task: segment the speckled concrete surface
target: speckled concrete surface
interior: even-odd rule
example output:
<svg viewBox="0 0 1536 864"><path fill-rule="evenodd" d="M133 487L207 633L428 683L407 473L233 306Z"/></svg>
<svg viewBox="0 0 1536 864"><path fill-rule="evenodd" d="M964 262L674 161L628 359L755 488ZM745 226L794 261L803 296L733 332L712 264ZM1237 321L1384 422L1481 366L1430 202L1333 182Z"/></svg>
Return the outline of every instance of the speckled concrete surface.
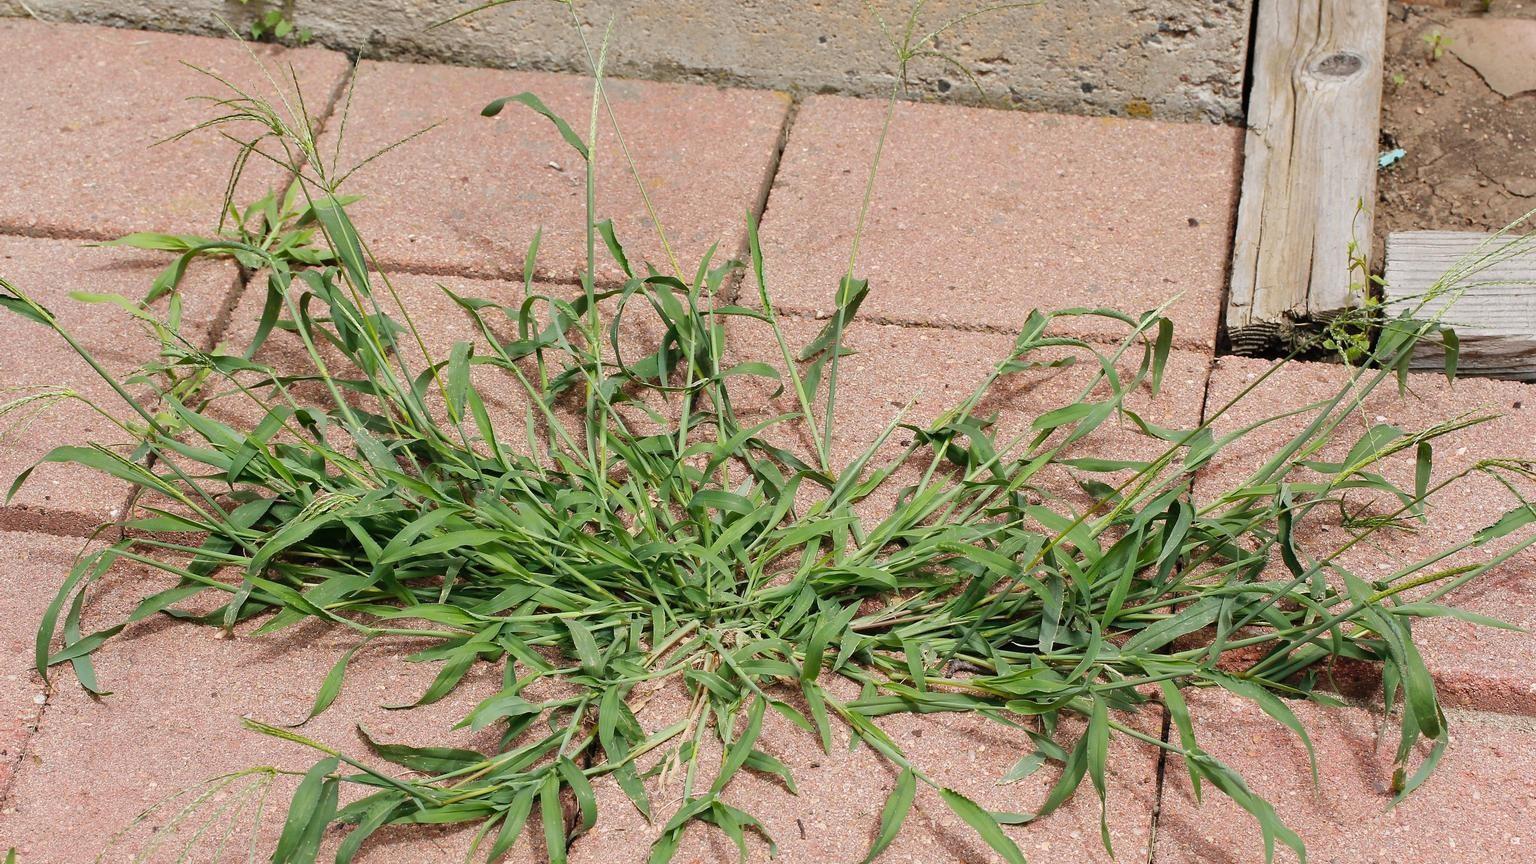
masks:
<svg viewBox="0 0 1536 864"><path fill-rule="evenodd" d="M808 864L861 860L878 830L881 810L899 772L866 745L851 750L847 730L835 722L832 753L824 752L816 737L769 710L756 748L783 761L795 778L797 794L790 793L778 779L744 770L726 789L723 800L759 818L777 845L780 864ZM1024 733L981 719L956 715L893 715L876 721L911 761L936 781L997 812L1028 813L1040 805L1058 774L1048 767L1013 785L996 782L1034 746ZM1038 823L1004 829L1030 860L1080 862L1145 859L1156 792L1156 750L1121 739L1112 746L1108 764L1109 829L1117 860L1100 846L1098 801L1089 792ZM572 864L636 864L646 861L663 824L682 802L682 775L674 769L665 783L655 778L646 783L654 817L648 825L614 781L597 783L600 829L575 841L571 856ZM967 864L1002 860L926 786L921 787L902 830L880 861ZM722 833L704 824L687 828L675 862L735 861L736 846ZM688 717L689 702L681 686L670 685L649 694L637 718L647 730L661 729ZM859 689L844 679L824 677L823 684L832 698L856 699ZM694 788L706 788L714 779L708 768L719 744L706 736L707 752ZM1157 707L1128 720L1154 735L1161 725ZM749 862L769 862L768 846L761 838L749 835ZM659 751L640 765L643 773L665 756ZM783 694L790 703L804 708L797 695Z"/></svg>
<svg viewBox="0 0 1536 864"><path fill-rule="evenodd" d="M1306 840L1309 861L1369 864L1400 862L1527 861L1536 823L1536 726L1527 718L1516 719L1460 712L1450 717L1452 741L1435 775L1401 804L1389 810L1392 764L1398 729L1366 711L1297 704L1294 709L1311 731L1320 771L1319 785L1312 786L1305 749L1297 737L1250 703L1219 693L1193 694L1190 699L1201 747L1239 772L1253 790L1273 802L1280 818ZM1167 764L1154 860L1163 864L1246 864L1265 860L1258 827L1250 816L1207 785L1202 805L1194 803L1186 770L1175 757ZM1274 860L1294 864L1297 856L1281 844Z"/></svg>
<svg viewBox="0 0 1536 864"><path fill-rule="evenodd" d="M995 13L965 18L986 5L964 0L928 0L918 23L924 34L954 21L937 47L953 52L975 72L975 84L950 65L923 57L908 68L912 98L996 104L1069 113L1111 113L1212 122L1239 122L1251 0L1077 0L1071 3L1001 4ZM880 94L888 90L896 71L896 58L876 15L896 27L910 8L908 0L766 4L751 0L592 0L581 5L588 28L615 21L607 63L610 74L630 78L701 81L813 92ZM584 72L589 57L572 31L569 10L559 3L518 3L433 28L448 15L471 7L395 0L305 0L294 17L327 45L372 57L422 59L453 64ZM0 0L0 14L23 15L28 9L51 20L91 21L225 35L229 23L241 30L267 9L219 0Z"/></svg>
<svg viewBox="0 0 1536 864"><path fill-rule="evenodd" d="M169 259L163 255L123 249L84 246L81 242L0 236L0 273L51 311L66 329L108 369L121 375L158 356L159 342L122 309L109 303L85 303L70 296L74 291L142 298L155 276ZM0 403L61 388L72 389L120 421L132 416L132 410L97 373L56 334L42 325L1 310L0 329ZM0 528L83 531L117 517L127 494L127 485L72 464L50 463L39 466L9 504L0 504ZM77 399L41 401L0 418L0 480L8 491L12 480L55 447L66 444L123 445L132 439L110 419ZM182 287L184 334L206 344L237 287L238 275L232 264L201 261L190 268Z"/></svg>
<svg viewBox="0 0 1536 864"><path fill-rule="evenodd" d="M1528 550L1453 594L1447 602L1527 629L1520 631L1499 630L1449 618L1426 618L1413 625L1421 649L1449 704L1536 715L1536 640L1528 630L1536 626L1536 551ZM1442 375L1412 375L1408 394L1400 397L1392 381L1378 389L1339 431L1339 443L1319 458L1341 458L1370 424L1391 423L1411 433L1464 414L1497 415L1497 419L1450 434L1434 442L1435 466L1431 484L1471 468L1478 460L1493 457L1529 457L1536 452L1536 386L1518 383L1466 378L1449 385ZM1478 471L1429 497L1427 522L1408 525L1409 530L1378 532L1340 557L1341 563L1366 579L1381 578L1410 561L1419 560L1448 547L1491 524L1520 503L1501 482ZM1269 397L1246 400L1213 422L1217 435L1234 430L1267 416L1333 396L1347 382L1347 371L1336 365L1298 363L1286 367L1267 382ZM1299 417L1269 426L1231 445L1198 480L1197 494L1207 500L1239 480L1304 427L1311 417ZM1212 374L1207 413L1212 416L1270 366L1264 361L1222 357ZM1321 508L1297 530L1303 548L1316 555L1329 553L1350 539L1333 508ZM1384 477L1404 488L1414 488L1415 455L1411 449L1391 458L1378 468ZM1471 549L1437 566L1485 563L1503 545L1495 542L1484 549ZM1381 494L1357 491L1348 496L1352 511L1375 502L1377 511L1388 509Z"/></svg>
<svg viewBox="0 0 1536 864"><path fill-rule="evenodd" d="M521 278L524 256L536 230L542 228L539 278L573 282L585 261L583 214L585 202L582 159L549 121L520 104L510 102L496 118L482 117L481 111L490 101L530 91L586 137L591 107L591 82L573 76L364 61L359 67L340 152L343 169L408 136L440 124L361 169L342 188L365 197L349 211L383 267ZM757 206L770 179L790 99L778 93L614 80L605 88L637 170L686 276L691 276L711 243L720 242L717 264L742 252L747 211ZM663 272L674 272L663 254L634 181L605 114L597 147L599 219L611 218L634 263L649 259ZM622 277L599 241L602 279ZM320 142L323 153L335 148L329 134Z"/></svg>
<svg viewBox="0 0 1536 864"><path fill-rule="evenodd" d="M57 585L85 544L82 540L0 530L0 610L5 611L0 617L0 825L5 822L9 788L15 769L40 718L46 698L47 687L35 671L35 631Z"/></svg>
<svg viewBox="0 0 1536 864"><path fill-rule="evenodd" d="M227 175L241 145L207 129L178 142L157 143L225 112L204 98L232 98L228 87L197 69L214 73L251 94L278 102L281 90L268 80L287 82L290 65L312 114L322 116L349 69L345 55L317 49L288 50L267 46L245 46L232 40L0 19L0 55L7 57L7 83L0 91L0 123L7 131L0 161L0 232L105 239L136 231L209 234L217 227ZM237 192L236 204L243 206L287 181L283 171L267 160L256 156ZM246 141L256 137L260 129L231 125L223 130Z"/></svg>
<svg viewBox="0 0 1536 864"><path fill-rule="evenodd" d="M831 457L838 466L848 464L870 446L900 414L907 423L928 424L966 399L1012 352L1015 337L1001 334L898 326L857 319L846 331L844 346L853 353L840 361L836 426ZM1090 387L1099 364L1088 350L1051 347L1031 353L1026 359L1045 363L1073 357L1077 362L1063 368L1034 368L1002 376L973 412L973 417L995 420L993 429L998 445L1014 444L1013 457L1018 459L1032 435L1029 425L1037 415L1085 399L1106 398L1107 386ZM1125 406L1155 424L1186 429L1198 425L1210 358L1201 352L1172 350L1158 396L1145 384L1125 400ZM1084 439L1070 446L1072 455L1147 461L1160 455L1168 445L1141 433L1130 421L1111 417ZM743 320L730 325L730 345L738 358L766 361L781 369L777 346L767 325ZM1053 466L1039 475L1037 485L1062 499L1067 506L1086 507L1094 502L1067 473ZM738 410L761 419L798 409L792 393L768 401L766 384L757 388L757 399L739 399ZM879 516L893 501L901 482L915 482L922 475L915 462L911 469L903 469L861 508L867 516ZM804 345L814 338L824 322L790 318L781 323L790 346ZM789 436L790 428L779 427L768 434L809 460L816 452L810 432ZM874 461L896 458L910 440L910 433L897 429ZM1129 379L1141 361L1141 349L1136 346L1123 357L1118 372ZM1108 483L1127 478L1130 472L1091 475Z"/></svg>
<svg viewBox="0 0 1536 864"><path fill-rule="evenodd" d="M413 381L426 373L429 367L446 363L456 342L471 342L476 357L491 357L494 351L473 319L447 292L464 299L491 301L518 315L527 294L568 305L582 295L582 287L568 283L534 282L529 290L522 283L454 276L399 274L380 281L374 286L380 307L407 331L401 333L396 371ZM524 453L531 401L516 376L500 368L477 363L470 372L502 441ZM243 352L256 332L269 289L264 273L254 275L232 310L220 340L225 351ZM641 299L628 306L618 337L627 363L656 350L661 334L659 321ZM299 336L293 331L277 327L269 334L256 358L285 374L300 374L311 365ZM262 416L246 396L225 387L225 395L214 402L210 412L229 424L255 424ZM489 331L504 343L519 340L519 321L500 309L487 307L478 312ZM331 344L320 343L321 357L338 378L360 375ZM306 404L329 405L333 400L323 385L305 381L289 391ZM532 330L546 326L553 316L550 302L538 299L530 308ZM449 422L439 387L429 385L426 400L440 422ZM556 405L556 413L570 423L577 421L564 399ZM602 348L606 362L615 362L609 334L605 334ZM615 307L612 300L602 301L605 315L612 315ZM524 364L524 375L536 375L534 366ZM360 405L368 398L352 393ZM290 318L285 306L280 319ZM570 337L579 343L580 337L573 331Z"/></svg>
<svg viewBox="0 0 1536 864"><path fill-rule="evenodd" d="M869 280L872 288L861 314L901 323L1017 329L1031 310L1107 306L1138 314L1180 297L1171 310L1181 348L1213 349L1225 285L1241 143L1239 129L901 104L886 142L855 275ZM789 139L762 224L768 287L787 310L830 312L838 280L845 271L865 183L885 112L879 101L813 96L803 104ZM1093 336L1116 332L1112 327L1083 318L1070 325Z"/></svg>
<svg viewBox="0 0 1536 864"><path fill-rule="evenodd" d="M140 812L166 796L220 774L263 765L302 772L322 756L314 751L242 728L243 717L283 726L303 721L326 674L338 657L359 642L353 633L308 622L269 636L251 636L252 624L238 629L235 639L220 638L220 630L158 618L134 625L94 655L100 681L113 695L92 699L65 669L55 670L52 696L0 815L0 837L17 847L22 862L91 862L104 848L127 857L142 847L151 828L166 824L164 812L110 846L114 832L131 824ZM497 731L454 731L451 727L479 701L500 689L500 673L486 665L472 671L457 691L438 703L407 711L387 711L383 706L413 703L434 679L437 665L404 662L423 643L384 638L355 655L339 698L328 711L295 731L355 755L366 752L355 730L360 724L381 741L483 748L494 746ZM393 830L371 840L357 860L369 864L433 864L462 861L474 836L472 827L416 832ZM118 622L142 596L173 584L163 577L124 564L105 579L88 604L86 630ZM280 779L258 836L269 844L280 829L292 778ZM51 594L68 565L41 567L33 576ZM523 843L508 862L541 861ZM247 827L231 843L250 843ZM339 842L344 833L331 832L328 845ZM386 770L401 770L375 759L370 762ZM360 797L361 787L348 788L349 798Z"/></svg>

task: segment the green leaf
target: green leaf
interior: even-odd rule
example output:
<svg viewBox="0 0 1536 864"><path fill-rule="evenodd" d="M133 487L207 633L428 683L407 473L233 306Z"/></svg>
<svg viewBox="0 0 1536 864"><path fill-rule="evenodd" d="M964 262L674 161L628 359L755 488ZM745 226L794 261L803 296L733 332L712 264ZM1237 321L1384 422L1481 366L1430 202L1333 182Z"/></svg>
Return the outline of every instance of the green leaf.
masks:
<svg viewBox="0 0 1536 864"><path fill-rule="evenodd" d="M513 96L497 99L488 104L482 111L482 116L489 117L497 116L508 103L516 102L524 105L547 119L554 124L563 139L586 160L590 158L587 146L564 119L558 116L541 101L537 96L530 92L523 92Z"/></svg>
<svg viewBox="0 0 1536 864"><path fill-rule="evenodd" d="M1105 700L1096 697L1092 703L1088 727L1085 733L1087 772L1100 803L1100 820L1101 842L1107 852L1113 857L1113 850L1107 822L1107 804L1106 765L1109 746L1109 725Z"/></svg>
<svg viewBox="0 0 1536 864"><path fill-rule="evenodd" d="M1166 679L1160 683L1164 704L1168 711L1174 727L1178 732L1181 748L1188 753L1198 752L1198 747L1188 706L1176 681ZM1189 760L1185 760L1194 799L1197 804L1202 801L1202 785L1200 775Z"/></svg>
<svg viewBox="0 0 1536 864"><path fill-rule="evenodd" d="M1161 620L1136 633L1121 648L1122 654L1151 652L1163 647L1182 636L1195 632L1213 623L1221 610L1221 600L1213 597L1205 597L1191 604L1177 614Z"/></svg>
<svg viewBox="0 0 1536 864"><path fill-rule="evenodd" d="M1259 822L1266 850L1265 861L1269 864L1273 863L1275 839L1279 839L1296 852L1301 864L1306 862L1305 848L1301 838L1283 824L1269 803L1252 792L1240 776L1226 765L1203 753L1194 753L1185 757L1191 768L1255 817Z"/></svg>
<svg viewBox="0 0 1536 864"><path fill-rule="evenodd" d="M366 640L344 653L331 668L324 679L309 713L304 720L295 725L300 726L324 712L332 705L340 693L348 664L360 649L366 646Z"/></svg>
<svg viewBox="0 0 1536 864"><path fill-rule="evenodd" d="M488 856L488 861L499 861L515 844L521 835L534 801L534 791L529 789L514 796L504 812L501 828Z"/></svg>
<svg viewBox="0 0 1536 864"><path fill-rule="evenodd" d="M363 726L359 725L357 731L371 752L383 759L411 770L429 773L446 773L485 761L485 757L476 751L456 748L436 747L415 747L399 744L388 744L377 741Z"/></svg>
<svg viewBox="0 0 1536 864"><path fill-rule="evenodd" d="M1421 441L1417 447L1416 455L1414 496L1417 501L1423 502L1426 496L1430 479L1433 461L1433 449L1431 443L1427 441Z"/></svg>
<svg viewBox="0 0 1536 864"><path fill-rule="evenodd" d="M982 839L1009 864L1027 864L1025 857L1015 843L1004 832L994 817L988 812L963 795L948 788L941 788L938 793L952 811L975 830Z"/></svg>
<svg viewBox="0 0 1536 864"><path fill-rule="evenodd" d="M134 232L100 244L104 246L121 246L160 251L184 252L197 246L204 242L203 238L189 235L179 235L151 232Z"/></svg>
<svg viewBox="0 0 1536 864"><path fill-rule="evenodd" d="M361 814L354 829L350 831L337 848L335 864L352 864L363 843L379 829L388 822L405 801L405 796L399 793L388 792L379 794Z"/></svg>
<svg viewBox="0 0 1536 864"><path fill-rule="evenodd" d="M1444 373L1448 381L1454 381L1458 369L1460 344L1459 338L1453 329L1447 327L1441 329L1442 343L1444 354Z"/></svg>
<svg viewBox="0 0 1536 864"><path fill-rule="evenodd" d="M326 196L315 201L312 209L316 218L326 233L353 287L367 296L371 285L361 240L355 228L346 213L344 203L335 196Z"/></svg>
<svg viewBox="0 0 1536 864"><path fill-rule="evenodd" d="M545 837L547 857L550 864L567 864L567 845L563 811L560 798L560 775L553 771L547 771L539 789L540 816Z"/></svg>
<svg viewBox="0 0 1536 864"><path fill-rule="evenodd" d="M1256 683L1213 672L1209 675L1219 686L1236 695L1255 703L1273 719L1285 726L1296 734L1303 744L1309 757L1309 764L1314 785L1318 783L1318 770L1316 754L1312 742L1303 725L1285 702L1273 693Z"/></svg>
<svg viewBox="0 0 1536 864"><path fill-rule="evenodd" d="M564 622L571 638L576 657L585 672L594 675L601 675L603 670L603 661L591 630L575 618L568 618Z"/></svg>
<svg viewBox="0 0 1536 864"><path fill-rule="evenodd" d="M0 294L0 307L8 310L24 318L49 327L55 327L55 320L50 312L45 308L25 298L6 294ZM10 291L15 291L10 284L0 279L0 285Z"/></svg>
<svg viewBox="0 0 1536 864"><path fill-rule="evenodd" d="M601 235L610 254L626 276L631 278L635 275L622 245L617 238L612 220L603 220L595 226Z"/></svg>
<svg viewBox="0 0 1536 864"><path fill-rule="evenodd" d="M536 716L542 712L542 706L529 702L516 692L504 691L484 700L463 720L456 726L461 727L467 726L473 731L478 731L496 722L506 719L532 715Z"/></svg>
<svg viewBox="0 0 1536 864"><path fill-rule="evenodd" d="M577 803L580 820L578 834L589 830L597 823L597 808L594 790L580 768L568 757L562 757L556 764L557 770L566 787L571 790Z"/></svg>
<svg viewBox="0 0 1536 864"><path fill-rule="evenodd" d="M470 382L470 364L473 353L472 343L460 341L453 344L446 370L446 396L451 415L456 421L464 419L466 404L469 398Z"/></svg>
<svg viewBox="0 0 1536 864"><path fill-rule="evenodd" d="M392 553L386 549L384 558L379 561L380 565L392 564L408 558L425 558L448 552L454 552L465 549L476 549L496 542L505 538L504 532L491 529L463 529L442 534L416 543L408 547L401 548Z"/></svg>
<svg viewBox="0 0 1536 864"><path fill-rule="evenodd" d="M877 834L862 864L872 864L893 842L901 829L914 801L916 790L916 775L909 766L898 775L897 781L882 810Z"/></svg>
<svg viewBox="0 0 1536 864"><path fill-rule="evenodd" d="M1486 627L1521 632L1527 632L1526 628L1492 617L1461 609L1428 603L1408 603L1386 608L1391 615L1418 617L1446 617L1465 621Z"/></svg>
<svg viewBox="0 0 1536 864"><path fill-rule="evenodd" d="M1536 522L1536 505L1528 504L1523 504L1505 514L1495 523L1476 532L1473 538L1475 544L1481 546L1492 540L1506 536L1526 526Z"/></svg>
<svg viewBox="0 0 1536 864"><path fill-rule="evenodd" d="M329 823L330 813L325 812L324 803L331 800L331 813L334 812L335 782L327 779L338 768L339 760L332 756L316 763L306 774L292 797L287 818L271 857L271 864L314 864L315 850L310 844L318 845L317 834L310 829L312 824L318 822L320 832Z"/></svg>
<svg viewBox="0 0 1536 864"><path fill-rule="evenodd" d="M754 746L761 732L766 700L760 696L755 698L748 712L746 725L742 733L730 746L711 789L711 794L718 796L746 763L754 750Z"/></svg>

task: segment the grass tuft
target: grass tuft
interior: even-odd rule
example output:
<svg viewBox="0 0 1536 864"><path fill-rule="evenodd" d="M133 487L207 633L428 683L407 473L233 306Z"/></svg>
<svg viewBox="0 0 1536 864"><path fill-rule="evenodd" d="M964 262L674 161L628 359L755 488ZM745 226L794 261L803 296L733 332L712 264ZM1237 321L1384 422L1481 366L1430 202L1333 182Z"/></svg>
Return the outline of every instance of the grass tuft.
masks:
<svg viewBox="0 0 1536 864"><path fill-rule="evenodd" d="M275 105L231 87L216 122L257 119L266 133L243 153L281 161L300 182L233 215L235 227L213 240L134 235L119 242L180 253L133 314L154 320L162 358L138 376L154 395L130 394L23 289L1 280L0 305L59 332L133 406L141 460L93 445L61 447L43 460L75 462L132 483L141 495L123 540L82 557L48 609L38 634L37 669L69 664L96 691L91 655L126 625L205 595L219 602L195 620L228 629L257 619L266 633L317 618L369 640L423 638L440 672L416 705L445 699L480 663L501 666L504 685L460 724L502 732L494 753L363 740L383 771L296 730L250 721L253 731L313 747L322 757L298 782L271 861L313 862L327 825L347 827L339 863L383 825L478 821L477 855L493 861L518 841L536 809L549 859L562 862L573 834L602 828L593 784L612 781L650 818L649 779L677 799L650 860L667 862L691 824L708 823L741 846L764 826L731 803L731 782L744 771L768 772L793 790L794 775L758 745L765 715L774 710L829 749L838 725L899 771L866 860L876 860L897 836L919 790L927 786L1005 861L1024 861L1003 826L1045 819L1087 784L1104 808L1112 738L1130 737L1182 761L1195 785L1227 794L1254 817L1267 847L1304 845L1234 770L1205 752L1182 690L1214 687L1251 701L1311 745L1287 700L1322 694L1333 663L1355 660L1384 667L1386 709L1401 711L1397 791L1420 785L1448 742L1446 721L1410 625L1420 616L1461 614L1435 601L1532 545L1529 461L1489 458L1431 484L1434 440L1488 418L1460 417L1419 431L1357 421L1369 393L1402 382L1417 342L1440 338L1455 372L1455 344L1436 320L1387 319L1374 340L1350 339L1350 381L1331 398L1299 412L1305 427L1231 488L1192 490L1195 474L1261 423L1218 437L1212 426L1238 402L1264 393L1276 365L1199 423L1166 429L1140 415L1130 400L1159 391L1173 344L1173 324L1157 310L1136 316L1105 308L1030 312L1009 350L974 390L926 423L896 412L880 435L842 458L834 408L845 334L867 292L855 248L836 291L836 313L806 345L793 344L773 303L755 220L748 216L749 262L637 263L599 212L592 181L604 96L605 39L592 51L593 106L584 137L530 93L496 100L486 114L517 104L545 116L587 169L586 272L566 297L534 291L537 239L526 255L525 297L513 302L448 294L478 335L436 356L348 216L339 167L324 162L300 98ZM1034 814L993 813L941 783L880 730L882 716L960 712L1027 732L1035 744L1002 779L1011 783L1050 763L1062 773ZM1377 579L1349 571L1340 556L1377 533L1425 521L1430 497L1476 473L1495 475L1513 493L1509 514L1461 543ZM189 261L225 254L266 278L266 307L252 343L202 351L160 312ZM177 580L109 629L88 633L80 626L86 591L121 560L155 567ZM1086 371L1081 392L1008 435L984 406L1002 384L1075 365ZM176 797L177 819L202 827L257 813L279 772L254 768ZM685 688L692 708L685 721L650 732L639 719L648 695L665 684ZM1313 555L1296 540L1304 525L1345 512L1348 535L1331 552ZM1085 453L1090 436L1134 436L1147 456L1110 461ZM1118 342L1090 342L1062 333L1061 323L1082 316L1116 323ZM346 686L351 650L320 683L310 718L324 713ZM749 327L772 336L774 357L741 356L735 335ZM1411 489L1388 481L1381 464L1411 451L1418 466ZM1172 718L1170 741L1140 731L1134 716L1157 705ZM893 41L905 65L928 50L914 36L919 6ZM263 343L280 340L305 358L297 371L263 361ZM257 414L249 425L226 425L209 409L232 401ZM1475 566L1441 568L1447 556L1479 546L1495 550ZM14 413L77 394L49 389L6 405ZM601 285L596 261L606 253L626 276ZM781 414L749 411L769 391L791 406ZM639 318L653 336L638 348L626 334ZM743 269L757 294L734 292ZM1362 496L1392 504L1358 513ZM365 793L340 805L347 784Z"/></svg>

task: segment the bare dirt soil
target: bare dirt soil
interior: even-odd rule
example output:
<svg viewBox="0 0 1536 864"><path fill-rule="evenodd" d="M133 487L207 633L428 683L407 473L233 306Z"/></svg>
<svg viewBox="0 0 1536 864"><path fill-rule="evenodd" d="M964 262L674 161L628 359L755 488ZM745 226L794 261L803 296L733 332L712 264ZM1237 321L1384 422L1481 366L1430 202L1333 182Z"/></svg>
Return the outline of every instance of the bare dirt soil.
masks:
<svg viewBox="0 0 1536 864"><path fill-rule="evenodd" d="M1439 0L1409 4L1394 0L1389 5L1381 145L1383 153L1402 148L1402 159L1379 173L1373 260L1381 265L1384 239L1391 231L1423 229L1497 231L1536 207L1536 90L1505 97L1491 88L1480 72L1456 55L1455 30L1458 21L1469 19L1536 19L1536 0ZM1536 63L1536 57L1525 57L1524 63Z"/></svg>

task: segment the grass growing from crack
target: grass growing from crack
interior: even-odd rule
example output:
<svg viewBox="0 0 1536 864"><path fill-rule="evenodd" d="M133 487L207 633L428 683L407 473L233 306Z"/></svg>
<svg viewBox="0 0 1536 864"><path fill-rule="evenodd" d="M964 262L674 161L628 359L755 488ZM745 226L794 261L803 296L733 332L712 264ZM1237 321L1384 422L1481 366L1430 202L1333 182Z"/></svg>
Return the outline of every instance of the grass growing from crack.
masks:
<svg viewBox="0 0 1536 864"><path fill-rule="evenodd" d="M1173 345L1167 318L1095 309L1029 313L1011 348L975 390L926 423L898 414L851 458L837 459L836 381L846 333L869 290L852 252L830 321L807 345L793 345L771 300L772 274L748 216L750 292L734 293L735 261L681 268L656 221L668 271L634 264L594 199L597 129L609 113L602 83L606 38L590 55L596 84L584 136L528 93L493 102L486 114L516 102L545 116L586 165L586 264L578 293L562 297L535 291L538 239L527 252L523 297L515 302L450 294L479 335L433 357L402 299L349 220L337 179L297 101L278 107L239 91L221 103L228 117L264 128L264 154L303 178L270 226L303 221L325 245L306 257L260 233L187 244L158 294L199 255L232 255L267 274L267 303L251 344L204 352L169 322L155 324L162 359L141 377L164 382L150 400L105 377L136 412L133 430L149 463L97 446L62 446L44 460L80 463L130 483L141 493L127 539L84 556L50 605L38 634L37 669L71 664L81 685L100 692L90 655L128 624L208 594L221 602L197 620L226 629L254 619L269 633L315 618L357 635L357 649L379 638L426 639L439 674L416 704L443 700L481 663L501 666L504 687L465 716L462 726L502 732L493 753L366 741L373 761L287 728L251 721L256 731L315 747L323 756L299 781L271 861L314 861L327 826L348 826L335 860L346 861L385 824L478 822L473 855L494 861L519 841L536 812L550 861L564 861L572 835L600 826L594 783L614 782L642 814L664 821L650 860L669 861L691 823L710 823L744 851L750 832L772 843L759 819L729 802L732 780L750 770L794 789L792 772L759 745L765 717L775 711L830 752L838 726L899 771L865 861L875 861L897 836L920 787L928 787L1007 862L1025 860L1003 826L1042 820L1089 783L1105 823L1111 739L1126 736L1181 760L1195 786L1227 794L1255 818L1267 851L1303 843L1236 772L1204 751L1183 690L1215 686L1252 702L1307 740L1285 697L1314 696L1338 659L1382 664L1387 707L1402 705L1395 791L1404 796L1425 780L1447 744L1446 722L1411 628L1423 616L1462 614L1435 601L1536 542L1523 536L1472 567L1442 568L1446 556L1524 531L1536 513L1517 492L1509 515L1459 544L1377 579L1350 572L1341 556L1382 529L1426 518L1425 501L1475 471L1495 475L1513 491L1531 478L1529 462L1492 458L1431 484L1434 439L1487 418L1459 417L1420 431L1356 422L1367 394L1401 380L1415 343L1440 331L1433 321L1394 318L1334 397L1271 420L1304 417L1305 427L1231 488L1191 490L1196 472L1262 423L1218 437L1211 425L1238 401L1265 392L1271 369L1197 425L1166 429L1141 416L1127 400L1159 391ZM880 728L883 716L962 711L1026 734L1033 745L1001 778L1016 783L1049 763L1061 773L1033 813L992 812L946 786ZM1006 435L984 407L998 382L1075 365L1088 371L1079 394ZM86 590L122 561L158 569L178 580L107 630L83 631ZM1392 502L1327 554L1309 554L1295 537L1353 494ZM651 730L635 707L666 683L686 687L692 709L684 721ZM6 281L0 304L56 331L106 375L45 307ZM1119 343L1090 343L1061 333L1061 321L1086 315L1121 326ZM1094 458L1087 438L1134 435L1149 448L1141 460ZM243 790L219 810L266 794L276 774L260 769L210 782ZM310 717L326 712L346 685L350 650L321 682ZM205 788L177 806L195 841L212 832ZM772 335L775 358L740 357L730 337L749 326ZM303 369L275 368L259 359L273 338L302 346ZM219 422L206 409L226 399L257 408L248 429ZM1403 489L1383 477L1381 463L1406 452L1416 459L1415 484ZM1168 742L1137 727L1133 715L1156 703L1177 732ZM621 324L643 316L658 334L637 356L621 336ZM792 406L766 420L741 408L771 390ZM600 254L626 274L614 285L597 281ZM681 804L668 814L650 797L657 781ZM915 9L897 48L916 58ZM525 406L519 418L492 409L511 391ZM366 793L342 807L344 784ZM837 677L860 690L841 697Z"/></svg>

